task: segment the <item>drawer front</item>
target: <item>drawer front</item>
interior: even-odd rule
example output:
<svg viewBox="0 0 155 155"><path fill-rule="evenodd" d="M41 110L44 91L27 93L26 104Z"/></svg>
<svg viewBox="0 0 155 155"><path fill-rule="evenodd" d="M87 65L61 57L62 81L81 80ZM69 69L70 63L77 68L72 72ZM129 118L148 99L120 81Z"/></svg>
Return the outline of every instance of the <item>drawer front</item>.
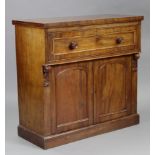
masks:
<svg viewBox="0 0 155 155"><path fill-rule="evenodd" d="M60 39L55 39L54 42L54 47L53 49L55 54L59 54L63 53L70 54L77 52L81 52L89 50L95 50L96 48L96 40L95 36L91 36L89 37L76 37L72 38Z"/></svg>
<svg viewBox="0 0 155 155"><path fill-rule="evenodd" d="M138 42L137 32L137 28L135 24L134 26L110 27L105 28L105 27L89 29L87 30L65 31L66 32L53 32L54 34L52 39L50 39L50 51L53 55L53 58L64 59L64 58L81 57L97 55L103 55L108 52L116 52L113 54L117 54L117 52L124 51L124 53L128 50L136 50Z"/></svg>
<svg viewBox="0 0 155 155"><path fill-rule="evenodd" d="M121 33L115 34L103 35L99 35L96 40L96 46L97 50L99 48L103 49L110 48L117 48L123 46L127 46L134 45L134 33L130 32L128 33Z"/></svg>

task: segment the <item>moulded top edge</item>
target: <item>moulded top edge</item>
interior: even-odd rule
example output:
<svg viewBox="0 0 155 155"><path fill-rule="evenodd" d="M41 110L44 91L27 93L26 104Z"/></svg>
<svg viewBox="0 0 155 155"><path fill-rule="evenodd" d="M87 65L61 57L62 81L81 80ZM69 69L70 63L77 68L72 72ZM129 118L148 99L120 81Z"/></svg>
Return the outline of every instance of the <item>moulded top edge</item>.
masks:
<svg viewBox="0 0 155 155"><path fill-rule="evenodd" d="M34 19L16 20L12 20L12 24L15 25L22 25L34 27L46 28L57 27L65 27L78 26L95 25L105 24L120 23L129 22L140 21L144 19L144 17L142 16L138 16L120 15L94 15L92 16L84 16L68 17L64 17L50 18L38 19Z"/></svg>

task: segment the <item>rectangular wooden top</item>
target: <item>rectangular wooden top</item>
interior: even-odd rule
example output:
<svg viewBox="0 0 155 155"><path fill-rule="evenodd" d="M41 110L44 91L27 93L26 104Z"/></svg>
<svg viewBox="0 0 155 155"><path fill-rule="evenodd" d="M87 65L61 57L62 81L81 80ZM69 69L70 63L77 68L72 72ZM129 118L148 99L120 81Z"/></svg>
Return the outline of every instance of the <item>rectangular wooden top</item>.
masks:
<svg viewBox="0 0 155 155"><path fill-rule="evenodd" d="M60 27L64 27L79 26L96 25L107 24L118 23L131 22L140 21L144 19L144 17L143 16L139 16L121 15L110 15L106 14L108 15L102 15L84 16L66 17L51 18L45 19L37 19L19 20L14 20L11 22L15 25L18 24L27 26L36 27L45 28Z"/></svg>

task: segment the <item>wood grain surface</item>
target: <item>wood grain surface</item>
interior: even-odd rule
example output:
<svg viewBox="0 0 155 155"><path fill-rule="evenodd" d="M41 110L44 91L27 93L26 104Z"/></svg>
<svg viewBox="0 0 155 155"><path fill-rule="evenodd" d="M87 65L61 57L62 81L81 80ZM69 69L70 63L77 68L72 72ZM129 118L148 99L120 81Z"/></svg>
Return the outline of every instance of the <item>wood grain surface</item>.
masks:
<svg viewBox="0 0 155 155"><path fill-rule="evenodd" d="M141 50L141 21L144 16L128 16L106 15L98 16L76 17L65 18L28 20L13 20L13 24L15 24L17 69L18 85L19 124L18 131L19 136L45 149L57 146L92 136L137 124L139 123L139 116L137 113L137 80L138 60Z"/></svg>
<svg viewBox="0 0 155 155"><path fill-rule="evenodd" d="M110 15L106 14L108 15L94 15L84 16L66 17L62 17L42 19L31 19L25 20L27 19L21 20L13 20L13 24L17 24L34 27L46 28L57 27L64 27L79 26L96 25L106 24L115 23L121 23L130 22L139 21L143 20L144 17L143 16L139 16L123 15Z"/></svg>

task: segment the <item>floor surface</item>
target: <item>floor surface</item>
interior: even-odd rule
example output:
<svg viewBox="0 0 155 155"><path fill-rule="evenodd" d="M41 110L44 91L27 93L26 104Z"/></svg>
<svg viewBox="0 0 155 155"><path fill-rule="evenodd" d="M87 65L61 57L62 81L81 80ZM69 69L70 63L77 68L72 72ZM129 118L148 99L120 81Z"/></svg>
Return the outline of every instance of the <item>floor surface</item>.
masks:
<svg viewBox="0 0 155 155"><path fill-rule="evenodd" d="M138 110L141 117L140 118L140 123L141 124L130 127L115 131L109 133L103 134L82 140L61 146L46 150L44 150L17 136L18 114L17 100L13 97L15 95L11 95L13 96L6 99L7 102L6 107L6 155L88 155L86 154L93 155L145 155L149 155L149 108L148 104L145 103L149 101L144 97L140 97L142 98L138 101L139 103Z"/></svg>

